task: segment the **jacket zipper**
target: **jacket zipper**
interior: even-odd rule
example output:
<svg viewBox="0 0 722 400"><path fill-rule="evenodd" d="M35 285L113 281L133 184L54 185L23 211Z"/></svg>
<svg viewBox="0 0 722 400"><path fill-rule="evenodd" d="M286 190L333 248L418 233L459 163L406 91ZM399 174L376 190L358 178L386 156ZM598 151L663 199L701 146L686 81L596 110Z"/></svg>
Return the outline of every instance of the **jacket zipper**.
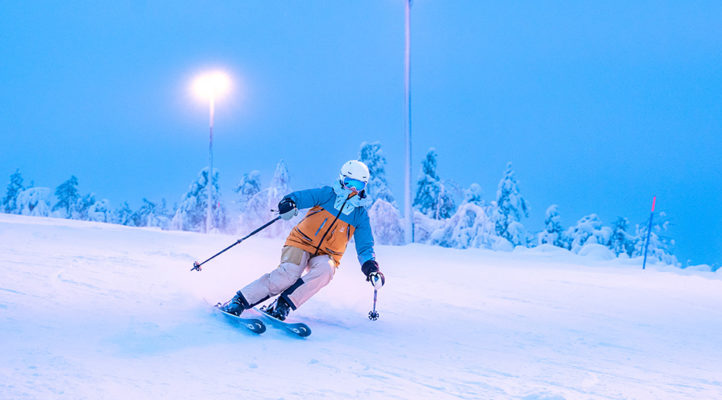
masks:
<svg viewBox="0 0 722 400"><path fill-rule="evenodd" d="M333 227L335 223L339 217L345 206L345 205L350 198L353 197L353 193L344 201L339 211L332 222L329 227L322 236L320 241L316 248L316 250L313 256L317 256L321 245L329 232Z"/></svg>

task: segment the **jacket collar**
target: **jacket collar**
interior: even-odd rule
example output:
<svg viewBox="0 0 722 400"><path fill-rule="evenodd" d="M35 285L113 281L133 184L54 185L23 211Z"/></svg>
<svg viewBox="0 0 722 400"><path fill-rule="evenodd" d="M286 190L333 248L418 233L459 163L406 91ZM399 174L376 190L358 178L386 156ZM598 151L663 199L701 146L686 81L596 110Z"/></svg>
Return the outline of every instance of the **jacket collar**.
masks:
<svg viewBox="0 0 722 400"><path fill-rule="evenodd" d="M357 208L368 207L371 203L371 199L367 196L363 197L363 198L358 195L354 195L349 198L353 193L350 189L343 188L340 181L336 180L332 186L333 189L336 196L334 203L334 209L340 210L341 206L346 202L342 214L349 215Z"/></svg>

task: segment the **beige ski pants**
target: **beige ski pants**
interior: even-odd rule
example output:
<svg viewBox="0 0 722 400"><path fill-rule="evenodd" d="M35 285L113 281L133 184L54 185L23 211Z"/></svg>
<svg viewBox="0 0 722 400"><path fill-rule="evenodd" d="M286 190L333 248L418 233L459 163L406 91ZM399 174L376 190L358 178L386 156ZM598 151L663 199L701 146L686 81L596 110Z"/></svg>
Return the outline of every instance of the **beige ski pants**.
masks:
<svg viewBox="0 0 722 400"><path fill-rule="evenodd" d="M262 302L271 297L280 294L294 310L303 304L331 281L335 273L336 266L334 261L327 255L322 255L311 257L310 253L298 248L290 246L283 246L280 265L274 270L262 276L242 289L241 292L248 304L252 306ZM306 274L302 276L305 270Z"/></svg>

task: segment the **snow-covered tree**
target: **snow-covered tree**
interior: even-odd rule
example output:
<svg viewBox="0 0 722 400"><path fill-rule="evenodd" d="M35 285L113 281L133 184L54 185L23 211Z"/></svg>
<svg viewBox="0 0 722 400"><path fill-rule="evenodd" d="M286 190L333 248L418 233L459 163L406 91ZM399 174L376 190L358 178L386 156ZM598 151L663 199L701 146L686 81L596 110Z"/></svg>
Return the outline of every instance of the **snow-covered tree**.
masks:
<svg viewBox="0 0 722 400"><path fill-rule="evenodd" d="M284 195L288 193L286 193L290 188L290 174L287 165L284 160L280 159L278 163L274 172L274 175L272 179L270 189L274 191L280 192Z"/></svg>
<svg viewBox="0 0 722 400"><path fill-rule="evenodd" d="M498 185L496 205L496 230L498 235L505 238L516 246L521 245L525 245L526 237L524 228L520 221L522 217L528 217L528 207L526 202L521 195L511 162L508 162L504 175Z"/></svg>
<svg viewBox="0 0 722 400"><path fill-rule="evenodd" d="M143 204L135 214L134 218L137 222L137 226L150 227L157 227L166 230L170 223L170 218L167 211L165 198L159 203L152 202L145 198L143 198Z"/></svg>
<svg viewBox="0 0 722 400"><path fill-rule="evenodd" d="M74 176L71 177L56 188L55 195L57 197L57 201L51 210L55 211L59 211L61 216L65 218L74 218L77 209L78 203L81 198L78 189L78 179Z"/></svg>
<svg viewBox="0 0 722 400"><path fill-rule="evenodd" d="M162 198L160 202L156 203L156 207L154 216L153 225L148 225L158 227L164 229L169 229L172 217L173 217L172 211L169 210L166 199Z"/></svg>
<svg viewBox="0 0 722 400"><path fill-rule="evenodd" d="M359 160L369 167L370 179L366 191L370 198L374 201L380 199L392 204L396 204L394 198L388 186L385 169L387 161L382 151L380 142L370 142L372 143L363 142L359 154Z"/></svg>
<svg viewBox="0 0 722 400"><path fill-rule="evenodd" d="M472 183L468 189L464 190L464 203L471 203L480 206L484 206L484 203L482 199L482 189L480 185L476 183Z"/></svg>
<svg viewBox="0 0 722 400"><path fill-rule="evenodd" d="M608 247L612 236L612 230L609 226L604 226L599 217L595 214L591 214L581 218L575 226L568 228L565 234L570 240L570 250L575 253L579 253L582 247L588 244L599 244Z"/></svg>
<svg viewBox="0 0 722 400"><path fill-rule="evenodd" d="M677 258L671 253L675 242L666 235L670 225L670 221L665 212L661 212L654 218L647 252L648 262L660 261L667 264L675 265L679 265ZM643 256L645 243L647 238L648 226L647 222L636 225L636 231L633 256Z"/></svg>
<svg viewBox="0 0 722 400"><path fill-rule="evenodd" d="M7 186L6 192L5 196L0 204L0 211L7 213L12 213L16 214L19 213L17 202L17 197L20 192L24 190L23 179L18 169L10 176L10 180Z"/></svg>
<svg viewBox="0 0 722 400"><path fill-rule="evenodd" d="M399 245L404 244L404 230L402 223L400 212L396 206L383 199L377 199L369 209L368 212L372 230L375 241L379 244L388 245Z"/></svg>
<svg viewBox="0 0 722 400"><path fill-rule="evenodd" d="M286 163L281 159L276 167L270 186L257 193L248 201L245 213L241 215L240 225L243 229L248 230L253 229L267 222L275 217L278 213L271 211L277 209L278 203L284 196L292 191L290 185L290 175ZM295 224L294 219L290 221L279 221L264 230L261 234L268 237L275 237L283 234L287 234Z"/></svg>
<svg viewBox="0 0 722 400"><path fill-rule="evenodd" d="M633 255L635 238L627 232L629 225L628 219L623 217L618 217L612 225L612 234L609 245L612 251L618 256L625 253L628 257Z"/></svg>
<svg viewBox="0 0 722 400"><path fill-rule="evenodd" d="M443 225L443 220L434 219L414 209L413 215L414 219L413 229L414 227L414 241L417 243L428 243L433 233Z"/></svg>
<svg viewBox="0 0 722 400"><path fill-rule="evenodd" d="M476 248L505 249L513 247L507 240L496 235L494 220L489 216L484 208L472 202L466 202L460 206L452 217L442 221L440 226L430 235L429 244L439 245L445 247L466 249L464 248Z"/></svg>
<svg viewBox="0 0 722 400"><path fill-rule="evenodd" d="M365 192L374 203L369 209L369 215L375 240L380 244L398 245L403 244L404 239L401 215L388 184L386 176L386 161L380 142L362 142L359 154L359 160L369 167L370 178Z"/></svg>
<svg viewBox="0 0 722 400"><path fill-rule="evenodd" d="M545 228L537 236L537 244L551 244L558 247L567 248L569 244L564 234L563 228L561 224L561 218L558 209L558 205L554 204L547 208L545 216Z"/></svg>
<svg viewBox="0 0 722 400"><path fill-rule="evenodd" d="M32 187L19 192L16 199L16 213L18 214L30 216L51 216L51 211L52 197L50 188L38 187Z"/></svg>
<svg viewBox="0 0 722 400"><path fill-rule="evenodd" d="M436 208L438 201L438 196L439 190L438 186L439 178L436 171L437 167L437 155L434 149L430 149L422 163L422 174L417 183L418 187L414 201L413 206L426 215L431 215Z"/></svg>
<svg viewBox="0 0 722 400"><path fill-rule="evenodd" d="M190 185L188 190L182 199L173 217L171 225L175 229L200 232L205 231L206 227L206 219L208 203L208 198L209 172L208 168L203 168L199 173L195 181ZM225 226L225 211L220 198L220 192L218 182L219 170L214 170L211 186L211 216L213 229L222 230Z"/></svg>
<svg viewBox="0 0 722 400"><path fill-rule="evenodd" d="M506 232L506 236L505 238L515 246L528 246L528 239L527 232L524 226L521 222L515 221L511 221L508 226Z"/></svg>
<svg viewBox="0 0 722 400"><path fill-rule="evenodd" d="M456 207L452 194L446 188L437 173L437 163L438 156L435 149L431 148L422 162L422 175L417 182L418 187L413 204L414 207L424 214L434 219L443 219L451 217Z"/></svg>
<svg viewBox="0 0 722 400"><path fill-rule="evenodd" d="M123 202L119 208L113 214L113 222L121 225L130 226L138 226L137 222L136 213L132 210L127 202Z"/></svg>
<svg viewBox="0 0 722 400"><path fill-rule="evenodd" d="M89 220L89 215L88 215L90 208L96 203L95 194L87 194L79 198L75 206L75 209L71 218L81 220Z"/></svg>
<svg viewBox="0 0 722 400"><path fill-rule="evenodd" d="M258 170L254 170L249 173L245 173L242 177L234 190L238 195L236 202L238 205L238 209L240 212L244 212L251 198L261 191L261 182L260 173Z"/></svg>
<svg viewBox="0 0 722 400"><path fill-rule="evenodd" d="M109 223L113 222L113 213L111 208L110 203L107 199L102 199L102 200L95 202L88 207L87 212L87 220L92 221Z"/></svg>

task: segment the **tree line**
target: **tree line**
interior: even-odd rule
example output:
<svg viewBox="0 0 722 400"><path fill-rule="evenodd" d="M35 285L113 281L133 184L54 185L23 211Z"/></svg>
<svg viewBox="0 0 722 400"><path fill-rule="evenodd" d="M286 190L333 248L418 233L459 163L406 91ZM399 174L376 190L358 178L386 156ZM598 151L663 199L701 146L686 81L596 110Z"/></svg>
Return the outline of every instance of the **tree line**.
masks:
<svg viewBox="0 0 722 400"><path fill-rule="evenodd" d="M516 247L550 246L562 248L578 254L605 253L611 256L633 258L642 254L648 226L643 222L632 225L626 217L619 217L606 226L596 214L586 215L572 225L563 227L558 205L550 205L546 210L544 227L541 231L528 230L522 221L529 216L529 206L522 194L511 162L507 165L498 184L495 197L489 200L483 199L481 186L474 182L465 189L438 176L438 153L432 147L421 162L413 203L414 242L453 248L486 248L496 250L510 250ZM225 204L218 182L219 172L215 169L211 180L207 168L201 170L177 203L169 207L165 199L156 202L143 198L140 208L132 209L126 201L113 209L108 199L98 199L95 194L81 194L77 177L72 176L53 190L26 184L19 170L11 174L0 208L5 213L35 216L45 216L111 223L129 226L204 232L206 225L209 183L211 187L212 226L216 232L242 233L272 219L277 202L292 190L288 168L282 159L277 165L270 183L264 186L259 171L245 172L234 187L229 204ZM363 142L357 157L369 167L371 177L366 190L373 202L369 212L376 241L381 244L398 245L404 242L404 222L386 177L386 160L380 142ZM649 259L679 265L672 251L674 242L665 235L670 222L662 212L652 227L649 248ZM267 236L285 235L297 221L291 220L275 224L262 233Z"/></svg>

